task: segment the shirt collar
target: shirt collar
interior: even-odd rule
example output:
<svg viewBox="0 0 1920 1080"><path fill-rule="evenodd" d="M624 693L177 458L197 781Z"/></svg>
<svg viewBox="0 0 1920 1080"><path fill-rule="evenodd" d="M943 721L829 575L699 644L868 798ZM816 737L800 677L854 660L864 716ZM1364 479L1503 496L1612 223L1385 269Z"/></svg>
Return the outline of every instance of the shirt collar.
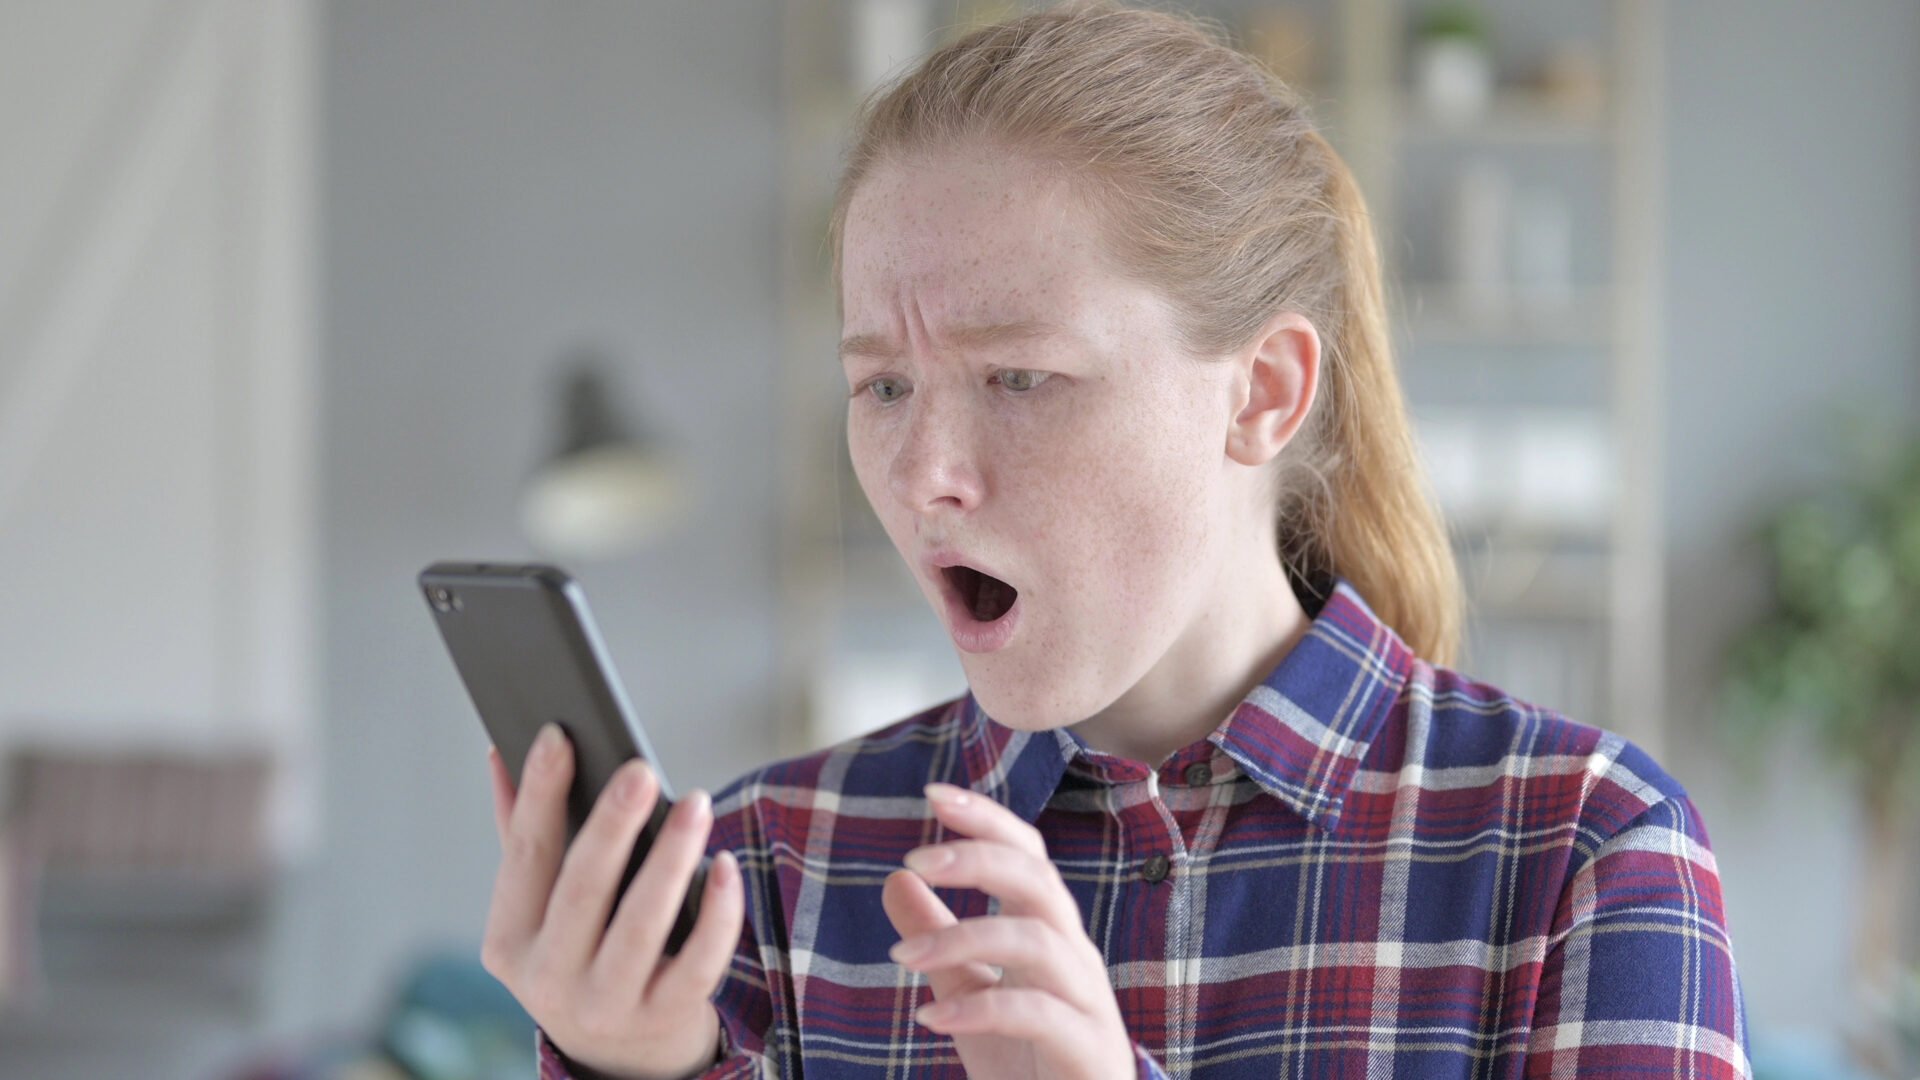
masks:
<svg viewBox="0 0 1920 1080"><path fill-rule="evenodd" d="M1349 581L1337 575L1320 579L1325 597L1301 640L1204 741L1173 754L1160 769L1175 776L1216 749L1264 789L1323 831L1333 830L1359 765L1401 691L1415 659L1410 649L1373 611ZM964 784L1007 805L1025 820L1033 823L1054 793L1071 762L1096 758L1115 763L1123 760L1096 753L1067 728L1035 733L1010 729L987 716L970 691L960 701L962 730L959 766ZM1145 767L1133 762L1131 768L1144 778Z"/></svg>
<svg viewBox="0 0 1920 1080"><path fill-rule="evenodd" d="M960 783L995 799L1032 824L1058 787L1070 758L1050 732L1030 732L1008 728L985 714L970 689L959 702L961 731L960 746Z"/></svg>

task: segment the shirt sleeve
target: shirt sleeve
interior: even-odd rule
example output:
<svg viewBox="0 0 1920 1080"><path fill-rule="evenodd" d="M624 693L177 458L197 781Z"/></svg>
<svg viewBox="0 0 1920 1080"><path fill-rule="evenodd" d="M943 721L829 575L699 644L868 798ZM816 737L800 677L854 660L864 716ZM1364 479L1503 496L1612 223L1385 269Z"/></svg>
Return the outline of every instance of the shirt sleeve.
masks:
<svg viewBox="0 0 1920 1080"><path fill-rule="evenodd" d="M535 1033L538 1058L538 1080L605 1080L604 1075L568 1060L542 1029L536 1026Z"/></svg>
<svg viewBox="0 0 1920 1080"><path fill-rule="evenodd" d="M1572 875L1557 908L1541 974L1525 1068L1526 1077L1577 1075L1678 1075L1715 1080L1751 1077L1745 1011L1727 929L1716 863L1696 807L1685 794L1672 794L1651 805L1596 848L1591 858Z"/></svg>
<svg viewBox="0 0 1920 1080"><path fill-rule="evenodd" d="M542 1029L536 1027L536 1047L538 1058L538 1080L605 1080L601 1074L569 1061ZM712 1067L727 1063L723 1060ZM704 1077L712 1073L699 1074Z"/></svg>
<svg viewBox="0 0 1920 1080"><path fill-rule="evenodd" d="M568 1065L542 1029L536 1025L535 1032L535 1043L537 1055L537 1080L583 1080L575 1077L569 1070Z"/></svg>

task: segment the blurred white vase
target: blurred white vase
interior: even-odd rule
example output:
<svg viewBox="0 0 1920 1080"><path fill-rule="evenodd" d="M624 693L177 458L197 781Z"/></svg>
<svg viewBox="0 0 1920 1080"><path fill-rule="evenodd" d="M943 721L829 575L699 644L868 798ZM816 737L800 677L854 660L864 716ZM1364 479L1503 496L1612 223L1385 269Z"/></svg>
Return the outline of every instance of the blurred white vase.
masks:
<svg viewBox="0 0 1920 1080"><path fill-rule="evenodd" d="M1416 45L1413 58L1415 85L1422 105L1434 119L1452 123L1468 122L1485 115L1491 103L1495 80L1492 60L1484 45L1472 39L1457 35L1442 35L1425 39Z"/></svg>

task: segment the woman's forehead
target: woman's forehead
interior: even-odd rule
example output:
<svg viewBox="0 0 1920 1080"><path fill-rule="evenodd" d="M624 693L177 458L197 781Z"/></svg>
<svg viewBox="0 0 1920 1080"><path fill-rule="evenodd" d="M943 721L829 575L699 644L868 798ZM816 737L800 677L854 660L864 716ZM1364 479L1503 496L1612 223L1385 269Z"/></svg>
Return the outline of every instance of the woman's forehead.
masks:
<svg viewBox="0 0 1920 1080"><path fill-rule="evenodd" d="M987 289L975 294L931 288L870 295L864 304L849 299L844 317L840 351L842 362L871 361L885 363L899 359L915 341L925 340L940 348L978 353L1069 350L1082 355L1121 355L1145 347L1152 349L1171 340L1172 322L1169 309L1158 297L1142 287L1121 282L1108 289L1065 289L1033 293Z"/></svg>
<svg viewBox="0 0 1920 1080"><path fill-rule="evenodd" d="M843 226L841 272L843 339L859 346L902 340L910 320L935 337L979 328L1051 323L1096 348L1170 331L1171 311L1158 291L1116 272L1094 217L1063 174L1010 154L955 153L886 161L874 169L851 196Z"/></svg>
<svg viewBox="0 0 1920 1080"><path fill-rule="evenodd" d="M849 200L843 236L843 266L871 276L912 274L945 278L996 277L1024 270L1053 275L1091 270L1103 257L1092 216L1068 190L1069 180L1014 159L986 160L956 155L882 163L860 184Z"/></svg>
<svg viewBox="0 0 1920 1080"><path fill-rule="evenodd" d="M1087 306L1108 307L1111 294L1124 285L1110 274L1094 233L1069 202L1016 186L987 190L973 183L975 177L922 170L904 177L895 171L861 187L850 204L842 241L841 282L848 323L871 312L873 318L911 302L929 315L968 325L1066 319L1067 313Z"/></svg>

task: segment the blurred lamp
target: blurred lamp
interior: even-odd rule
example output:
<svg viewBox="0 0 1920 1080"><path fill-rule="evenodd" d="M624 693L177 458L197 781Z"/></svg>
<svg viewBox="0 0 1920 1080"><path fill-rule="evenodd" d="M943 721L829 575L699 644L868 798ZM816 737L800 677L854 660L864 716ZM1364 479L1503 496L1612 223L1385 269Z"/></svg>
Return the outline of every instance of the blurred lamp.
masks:
<svg viewBox="0 0 1920 1080"><path fill-rule="evenodd" d="M614 409L605 379L597 365L581 359L568 371L562 402L562 433L557 450L532 474L522 495L522 529L538 550L550 558L605 558L630 552L673 525L684 507L683 486L678 463L638 430L625 424Z"/></svg>

